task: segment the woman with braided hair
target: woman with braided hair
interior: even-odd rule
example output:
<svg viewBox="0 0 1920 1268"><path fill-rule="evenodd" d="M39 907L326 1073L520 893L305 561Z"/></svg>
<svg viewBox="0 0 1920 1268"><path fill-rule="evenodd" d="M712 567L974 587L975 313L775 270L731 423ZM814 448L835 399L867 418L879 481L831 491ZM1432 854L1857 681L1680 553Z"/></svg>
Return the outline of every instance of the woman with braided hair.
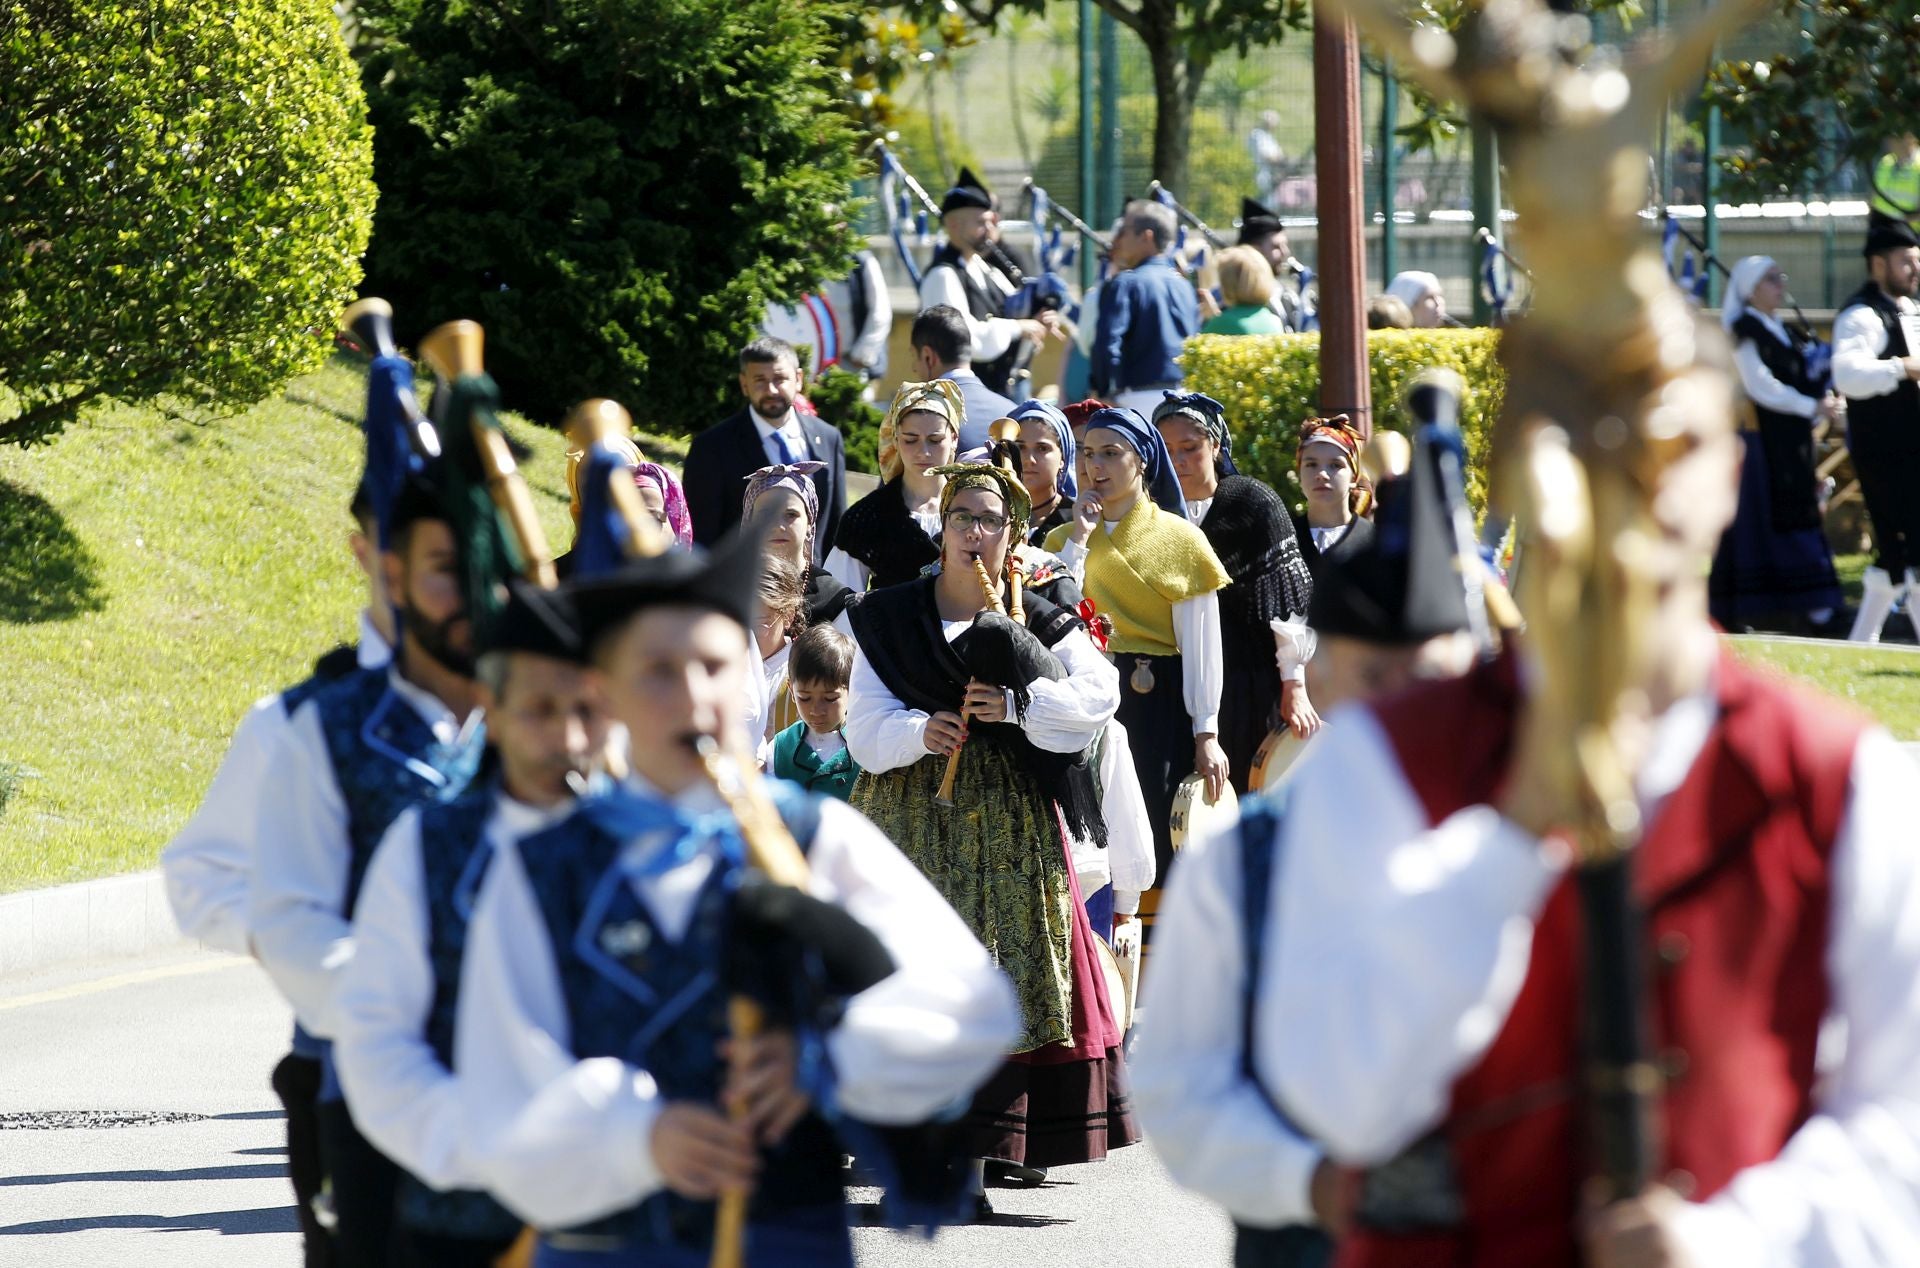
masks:
<svg viewBox="0 0 1920 1268"><path fill-rule="evenodd" d="M901 385L879 429L878 460L883 483L846 511L825 566L844 584L857 593L910 580L939 559L940 502L943 479L934 470L956 459L959 434L967 413L958 384L945 379Z"/></svg>
<svg viewBox="0 0 1920 1268"><path fill-rule="evenodd" d="M1188 520L1200 528L1227 571L1231 583L1219 593L1224 683L1220 705L1219 736L1236 792L1246 793L1256 750L1281 719L1304 735L1314 714L1305 697L1304 665L1283 681L1275 668L1272 620L1304 619L1313 583L1284 504L1270 487L1236 471L1223 405L1204 394L1167 391L1152 420L1166 444L1186 502Z"/></svg>
<svg viewBox="0 0 1920 1268"><path fill-rule="evenodd" d="M1105 843L1099 792L1085 754L1119 703L1118 676L1093 643L1077 613L1078 590L1049 560L1009 585L1008 557L1029 515L1029 497L1017 477L994 465L939 467L943 531L938 572L871 592L849 610L856 641L846 742L861 771L851 802L894 840L960 914L1013 982L1022 1005L1022 1034L1005 1066L975 1096L967 1122L974 1156L1031 1170L1095 1160L1138 1138L1126 1098L1119 1032L1096 958L1098 953L1069 858L1069 836ZM951 804L937 801L952 758ZM992 1215L982 1195L980 1218Z"/></svg>

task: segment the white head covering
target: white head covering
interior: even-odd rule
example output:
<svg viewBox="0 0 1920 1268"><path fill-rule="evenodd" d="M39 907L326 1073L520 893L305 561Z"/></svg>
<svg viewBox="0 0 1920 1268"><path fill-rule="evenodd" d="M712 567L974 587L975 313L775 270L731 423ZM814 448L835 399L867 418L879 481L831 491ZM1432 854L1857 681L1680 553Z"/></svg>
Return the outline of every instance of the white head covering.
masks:
<svg viewBox="0 0 1920 1268"><path fill-rule="evenodd" d="M1399 299L1411 309L1427 294L1440 292L1442 288L1439 280L1434 273L1422 271L1403 271L1395 276L1386 288L1386 293Z"/></svg>
<svg viewBox="0 0 1920 1268"><path fill-rule="evenodd" d="M1742 258L1731 268L1723 305L1722 326L1730 333L1740 317L1748 311L1748 302L1756 285L1776 263L1773 257L1755 255Z"/></svg>

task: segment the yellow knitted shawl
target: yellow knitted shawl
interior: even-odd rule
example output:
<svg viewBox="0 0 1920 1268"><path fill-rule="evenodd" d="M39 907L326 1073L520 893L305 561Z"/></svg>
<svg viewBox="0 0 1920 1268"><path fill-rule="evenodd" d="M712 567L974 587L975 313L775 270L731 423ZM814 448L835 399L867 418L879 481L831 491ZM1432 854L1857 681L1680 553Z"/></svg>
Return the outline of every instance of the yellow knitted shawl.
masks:
<svg viewBox="0 0 1920 1268"><path fill-rule="evenodd" d="M1097 527L1090 540L1083 589L1098 611L1109 615L1115 626L1108 650L1118 653L1172 655L1178 651L1172 616L1173 604L1219 590L1229 583L1229 576L1202 532L1183 518L1160 509L1143 493L1110 533ZM1056 552L1071 538L1073 524L1057 526L1047 537L1047 549Z"/></svg>

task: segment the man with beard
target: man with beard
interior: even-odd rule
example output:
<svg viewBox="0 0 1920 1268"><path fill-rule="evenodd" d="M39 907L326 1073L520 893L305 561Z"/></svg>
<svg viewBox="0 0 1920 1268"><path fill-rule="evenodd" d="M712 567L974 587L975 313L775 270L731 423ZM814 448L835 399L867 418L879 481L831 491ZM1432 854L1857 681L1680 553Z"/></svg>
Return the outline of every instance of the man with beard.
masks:
<svg viewBox="0 0 1920 1268"><path fill-rule="evenodd" d="M297 708L266 770L251 888L251 922L256 952L306 1032L323 1042L319 1126L339 1262L376 1268L388 1262L398 1171L358 1134L341 1097L330 1050L337 1025L335 986L351 952L351 920L373 850L397 817L414 804L451 798L463 790L479 766L483 746L459 550L439 489L426 478L413 477L392 512L381 560L384 581L400 622L400 641L391 666L354 671L316 693Z"/></svg>
<svg viewBox="0 0 1920 1268"><path fill-rule="evenodd" d="M1920 239L1906 223L1891 222L1871 228L1864 249L1870 278L1836 316L1833 328L1833 377L1835 387L1847 398L1848 443L1873 530L1875 561L1863 574L1863 593L1851 640L1877 643L1886 617L1904 589L1910 603L1920 591L1920 385L1920 350L1910 336L1920 315L1913 298L1920 289Z"/></svg>
<svg viewBox="0 0 1920 1268"><path fill-rule="evenodd" d="M805 384L793 347L781 340L762 337L748 344L739 355L739 385L748 407L697 435L690 446L681 476L697 544L713 545L739 523L746 478L764 467L816 461L827 465L813 474L822 512L815 537L815 565L820 564L835 538L844 506L845 462L842 440L837 428L795 408Z"/></svg>
<svg viewBox="0 0 1920 1268"><path fill-rule="evenodd" d="M588 688L578 626L570 600L516 580L506 608L477 664L478 693L486 715L491 769L456 799L419 804L404 812L385 835L369 866L353 925L353 951L336 992L338 1023L335 1058L355 1123L376 1146L402 1167L397 1218L412 1262L448 1268L486 1268L518 1238L522 1222L485 1194L464 1170L466 1117L459 1105L453 1058L455 1019L468 916L496 852L557 823L573 810L575 786L603 755L609 725Z"/></svg>

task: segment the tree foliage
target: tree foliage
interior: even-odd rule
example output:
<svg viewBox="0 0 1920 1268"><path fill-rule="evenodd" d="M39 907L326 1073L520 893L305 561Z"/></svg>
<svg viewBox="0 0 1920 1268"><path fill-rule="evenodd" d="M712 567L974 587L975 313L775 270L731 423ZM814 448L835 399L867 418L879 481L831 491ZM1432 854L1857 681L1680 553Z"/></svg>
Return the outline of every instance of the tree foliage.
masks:
<svg viewBox="0 0 1920 1268"><path fill-rule="evenodd" d="M549 420L583 396L617 396L647 427L682 432L705 426L732 392L736 352L752 335L770 299L788 300L849 268L853 240L843 221L859 159L856 137L833 99L840 82L831 37L846 13L840 5L753 0L361 0L356 14L365 24L363 71L376 132L375 163L383 194L368 259L369 286L394 302L404 337L453 317L473 317L488 328L490 368L512 405Z"/></svg>
<svg viewBox="0 0 1920 1268"><path fill-rule="evenodd" d="M325 357L336 314L357 280L374 200L370 141L358 80L326 0L229 0L217 6L181 0L0 0L0 74L9 104L0 113L0 235L8 284L0 294L0 444L48 441L94 403L169 395L216 404L247 404L266 396Z"/></svg>
<svg viewBox="0 0 1920 1268"><path fill-rule="evenodd" d="M1850 167L1871 179L1876 155L1889 137L1920 130L1920 99L1911 88L1912 69L1920 63L1920 5L1911 0L1792 0L1782 6L1781 46L1776 57L1722 62L1713 69L1706 92L1707 103L1719 106L1731 130L1748 138L1745 146L1722 156L1729 195L1760 198L1821 188Z"/></svg>

